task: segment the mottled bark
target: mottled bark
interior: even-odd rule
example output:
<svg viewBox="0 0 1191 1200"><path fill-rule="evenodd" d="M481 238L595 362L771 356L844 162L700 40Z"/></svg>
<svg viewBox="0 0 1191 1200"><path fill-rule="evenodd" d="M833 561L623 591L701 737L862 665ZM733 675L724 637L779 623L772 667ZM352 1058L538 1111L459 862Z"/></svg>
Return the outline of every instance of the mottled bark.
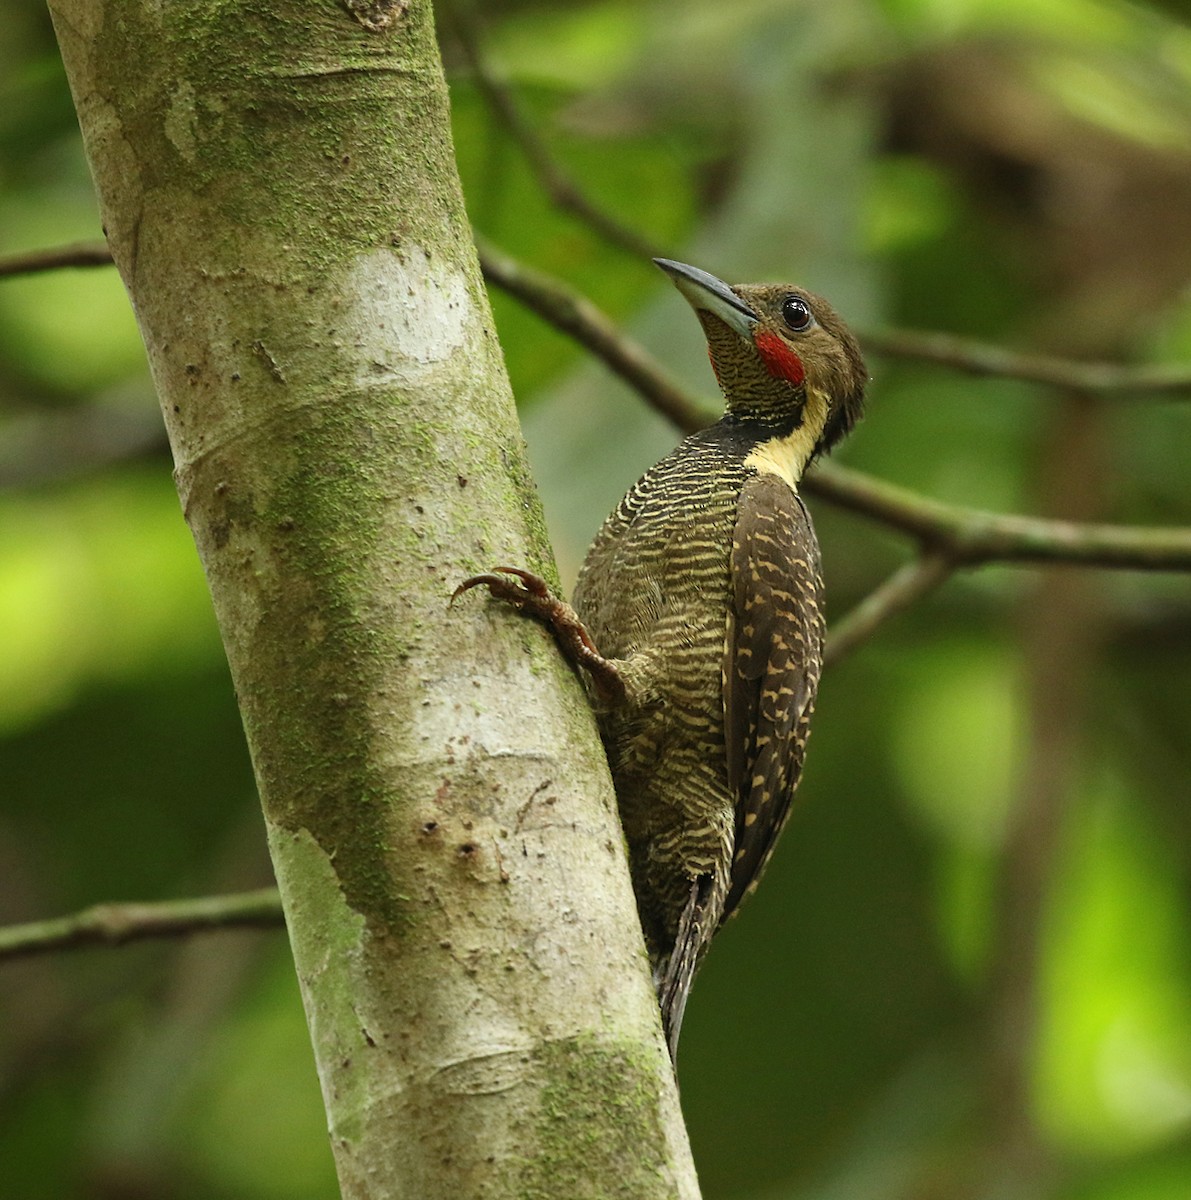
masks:
<svg viewBox="0 0 1191 1200"><path fill-rule="evenodd" d="M448 610L452 586L475 569L506 561L550 572L550 557L458 188L444 87L428 2L54 0L53 11L113 252L137 312L173 447L179 492L207 574L247 730L314 1044L343 1191L347 1197L694 1197L698 1193L641 945L607 770L581 690L540 628L472 594Z"/></svg>

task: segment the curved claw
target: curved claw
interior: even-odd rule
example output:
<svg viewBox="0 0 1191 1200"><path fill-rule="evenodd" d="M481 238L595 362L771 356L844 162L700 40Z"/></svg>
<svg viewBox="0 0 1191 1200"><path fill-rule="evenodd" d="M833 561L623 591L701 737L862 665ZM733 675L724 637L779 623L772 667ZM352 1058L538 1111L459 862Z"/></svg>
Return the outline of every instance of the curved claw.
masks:
<svg viewBox="0 0 1191 1200"><path fill-rule="evenodd" d="M490 586L494 584L503 582L500 576L488 573L484 573L470 577L461 582L453 591L447 607L453 606L456 600L465 592L482 584Z"/></svg>
<svg viewBox="0 0 1191 1200"><path fill-rule="evenodd" d="M488 587L493 597L510 603L520 610L527 612L548 626L566 657L575 665L583 668L588 672L601 696L606 702L614 703L624 698L625 690L624 682L615 664L600 655L590 634L571 606L551 594L547 583L541 577L523 569L509 566L496 566L489 572L465 579L452 593L449 606L464 592L480 585Z"/></svg>
<svg viewBox="0 0 1191 1200"><path fill-rule="evenodd" d="M450 607L463 592L480 585L487 586L493 595L520 607L535 600L551 599L547 583L539 576L520 568L508 566L495 566L489 572L470 577L457 586L449 600ZM515 577L521 583L515 583L506 576Z"/></svg>
<svg viewBox="0 0 1191 1200"><path fill-rule="evenodd" d="M519 579L526 590L536 596L546 596L549 592L547 582L539 576L524 569L510 566L498 566L491 569L503 575L510 575Z"/></svg>

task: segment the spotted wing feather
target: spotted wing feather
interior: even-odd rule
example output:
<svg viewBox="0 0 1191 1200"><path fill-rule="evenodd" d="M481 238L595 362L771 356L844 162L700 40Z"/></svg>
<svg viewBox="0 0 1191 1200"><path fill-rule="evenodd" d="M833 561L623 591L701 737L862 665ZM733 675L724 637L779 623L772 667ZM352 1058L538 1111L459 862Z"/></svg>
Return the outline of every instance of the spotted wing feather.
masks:
<svg viewBox="0 0 1191 1200"><path fill-rule="evenodd" d="M808 513L796 493L777 475L761 473L746 483L739 498L731 557L732 601L728 618L723 669L726 752L730 790L737 798L734 849L724 919L733 911L760 876L787 817L800 774L821 667L824 628L818 543Z"/></svg>

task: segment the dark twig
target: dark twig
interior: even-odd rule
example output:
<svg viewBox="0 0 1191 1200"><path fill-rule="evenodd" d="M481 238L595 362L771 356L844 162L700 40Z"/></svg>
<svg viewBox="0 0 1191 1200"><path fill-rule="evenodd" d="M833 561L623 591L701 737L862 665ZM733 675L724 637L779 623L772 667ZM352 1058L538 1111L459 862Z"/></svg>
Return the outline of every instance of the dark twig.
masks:
<svg viewBox="0 0 1191 1200"><path fill-rule="evenodd" d="M1008 378L1089 392L1176 397L1191 393L1191 366L1130 366L1117 364L1078 362L1051 356L1026 354L945 333L896 329L866 332L860 339L866 350L879 355L928 362L976 375ZM577 217L605 241L642 259L655 258L661 251L589 200L574 180L562 169L533 125L525 119L507 85L492 73L476 35L474 15L463 0L450 0L442 7L487 106L521 149L542 191L559 208Z"/></svg>
<svg viewBox="0 0 1191 1200"><path fill-rule="evenodd" d="M441 9L466 58L482 97L496 118L518 145L540 187L554 205L578 218L605 241L645 262L661 254L662 250L651 245L634 230L622 224L591 201L573 179L559 165L533 126L526 121L508 87L491 72L477 38L473 16L459 0L453 0Z"/></svg>
<svg viewBox="0 0 1191 1200"><path fill-rule="evenodd" d="M271 929L285 925L277 889L268 888L245 893L150 903L100 904L66 917L0 928L0 961L89 946L113 946L144 939L182 936L219 929L242 928Z"/></svg>
<svg viewBox="0 0 1191 1200"><path fill-rule="evenodd" d="M1134 367L1108 363L1078 362L1055 357L1019 353L985 343L941 333L892 329L866 332L861 339L865 349L879 355L929 362L975 375L1014 379L1085 392L1145 395L1173 398L1191 393L1191 369L1184 365Z"/></svg>
<svg viewBox="0 0 1191 1200"><path fill-rule="evenodd" d="M717 417L696 400L683 386L672 379L643 347L624 335L612 321L588 299L555 278L519 262L477 237L481 266L486 279L519 300L551 325L586 347L678 427L688 432L707 426Z"/></svg>
<svg viewBox="0 0 1191 1200"><path fill-rule="evenodd" d="M931 548L942 552L959 567L996 561L1014 563L1035 562L1149 570L1191 571L1191 529L1094 524L987 512L949 505L839 465L816 467L803 482L806 489L838 505L912 535Z"/></svg>
<svg viewBox="0 0 1191 1200"><path fill-rule="evenodd" d="M0 492L62 482L117 464L168 453L168 442L158 406L149 401L139 407L88 405L63 410L19 415L5 422L0 445Z"/></svg>
<svg viewBox="0 0 1191 1200"><path fill-rule="evenodd" d="M1095 525L991 513L949 505L837 465L819 463L803 480L804 489L840 506L905 532L961 567L996 560L1011 562L1041 561L1151 570L1191 570L1191 529ZM640 392L643 398L686 432L706 426L715 418L701 401L670 378L645 349L624 337L604 314L565 283L524 267L488 248L483 257L486 276L518 297L557 328L582 343Z"/></svg>
<svg viewBox="0 0 1191 1200"><path fill-rule="evenodd" d="M0 278L66 268L85 268L112 265L112 259L108 246L103 241L70 245L23 253L0 259Z"/></svg>
<svg viewBox="0 0 1191 1200"><path fill-rule="evenodd" d="M1013 379L1101 394L1124 394L1173 397L1191 393L1191 369L1186 366L1129 366L1107 363L1081 362L1056 357L1024 354L974 340L936 332L894 329L866 332L862 339L866 350L879 355L932 363L975 375ZM112 265L107 243L93 242L34 251L0 259L0 278L66 268L84 268ZM491 256L484 267L493 266L489 277L536 309L533 297L534 289L549 291L554 281L487 246L480 257ZM578 300L573 293L557 300L561 308ZM642 242L632 250L643 257L653 251ZM524 280L526 291L518 291L518 279ZM676 423L685 428L687 423L675 417Z"/></svg>
<svg viewBox="0 0 1191 1200"><path fill-rule="evenodd" d="M1191 530L1087 524L984 512L947 505L852 470L821 463L804 478L805 491L909 534L959 567L997 560L1009 562L1050 562L1151 570L1191 570ZM643 398L686 433L705 426L716 418L700 400L671 378L642 346L625 337L597 307L563 282L527 267L490 246L481 245L481 261L487 279L511 293L562 332L580 342L641 394ZM26 255L25 270L49 269L51 265L65 265L66 251L38 256L39 266L30 266ZM1101 386L1124 390L1119 373L1116 378L1101 375ZM1109 370L1084 364L1065 364L1081 370ZM1060 360L1031 360L1050 364L1052 370Z"/></svg>
<svg viewBox="0 0 1191 1200"><path fill-rule="evenodd" d="M928 552L905 564L861 601L843 618L831 626L824 650L824 665L834 665L848 655L853 649L873 635L879 626L906 609L938 587L954 572L955 566L945 554Z"/></svg>

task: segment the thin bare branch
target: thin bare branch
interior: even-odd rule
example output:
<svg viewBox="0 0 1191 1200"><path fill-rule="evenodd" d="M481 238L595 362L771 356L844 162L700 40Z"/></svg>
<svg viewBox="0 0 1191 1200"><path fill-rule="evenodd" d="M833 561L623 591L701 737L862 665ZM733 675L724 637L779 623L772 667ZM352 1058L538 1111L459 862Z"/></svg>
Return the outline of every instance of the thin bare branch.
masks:
<svg viewBox="0 0 1191 1200"><path fill-rule="evenodd" d="M993 513L946 504L842 466L821 464L804 479L804 488L838 505L912 535L931 548L942 552L960 567L995 561L1012 563L1037 562L1146 570L1191 571L1191 529L1097 524Z"/></svg>
<svg viewBox="0 0 1191 1200"><path fill-rule="evenodd" d="M45 411L34 414L21 414L5 422L0 445L0 493L56 483L137 459L168 453L168 442L158 406L148 403L139 408L98 404L81 406L62 411Z"/></svg>
<svg viewBox="0 0 1191 1200"><path fill-rule="evenodd" d="M1150 570L1191 570L1191 529L1094 525L986 512L949 505L837 465L820 463L804 478L803 489L840 506L907 533L960 567L991 561L1064 563ZM636 389L644 399L686 432L706 426L715 418L701 400L671 379L644 348L624 337L607 316L561 281L523 267L488 247L483 260L487 278L519 298L558 329L582 343Z"/></svg>
<svg viewBox="0 0 1191 1200"><path fill-rule="evenodd" d="M997 346L943 333L891 329L865 332L861 339L865 350L884 356L930 362L975 375L1015 379L1061 388L1103 394L1111 393L1179 399L1191 393L1191 368L1186 365L1137 367L1106 363L1080 362L1055 357L1019 353Z"/></svg>
<svg viewBox="0 0 1191 1200"><path fill-rule="evenodd" d="M90 946L112 946L140 940L179 937L212 930L237 928L272 929L285 925L278 893L274 887L243 893L150 903L113 903L97 905L65 917L0 928L0 961Z"/></svg>
<svg viewBox="0 0 1191 1200"><path fill-rule="evenodd" d="M716 419L715 415L669 375L643 347L622 333L612 320L585 297L559 280L526 265L499 251L485 240L477 236L481 266L486 279L519 300L551 325L586 347L678 427L688 432L705 427Z"/></svg>
<svg viewBox="0 0 1191 1200"><path fill-rule="evenodd" d="M112 260L109 248L105 242L94 242L62 246L0 258L0 278L67 268L85 268L112 265Z"/></svg>
<svg viewBox="0 0 1191 1200"><path fill-rule="evenodd" d="M1176 398L1191 394L1191 365L1131 367L1119 364L1074 361L1052 356L1032 355L946 333L895 329L868 331L860 338L866 350L884 356L929 362L974 375L1014 379L1104 394L1109 393ZM474 75L475 82L490 110L521 149L542 191L557 207L577 217L605 241L640 258L656 258L661 251L647 242L641 235L592 203L558 162L534 126L525 119L507 85L492 72L477 37L475 15L464 0L450 0L441 8Z"/></svg>
<svg viewBox="0 0 1191 1200"><path fill-rule="evenodd" d="M955 565L945 554L928 552L905 564L861 601L843 618L831 626L824 650L824 665L834 665L851 653L856 647L873 635L882 624L905 610L946 581L955 570Z"/></svg>
<svg viewBox="0 0 1191 1200"><path fill-rule="evenodd" d="M866 331L862 339L865 349L877 355L928 362L978 376L1007 378L1096 393L1175 398L1191 394L1191 367L1183 365L1137 366L1077 361L1015 352L993 345L944 333L896 329ZM0 258L0 278L66 268L83 268L112 265L107 243L93 241ZM489 244L481 252L489 257L491 281L515 294L536 311L535 294L549 295L554 280L502 254ZM642 257L654 253L642 240L632 247L601 229L596 230ZM576 213L594 225L611 220L589 206ZM554 297L557 310L575 302L574 294ZM648 372L642 372L642 381L649 387ZM676 423L685 428L688 423L674 417Z"/></svg>
<svg viewBox="0 0 1191 1200"><path fill-rule="evenodd" d="M523 116L509 88L490 69L476 33L474 15L466 4L453 0L439 6L472 71L475 82L486 104L520 148L539 186L554 205L578 218L606 242L644 261L663 253L634 230L621 223L590 200L576 182L560 166L535 129Z"/></svg>
<svg viewBox="0 0 1191 1200"><path fill-rule="evenodd" d="M1148 570L1191 570L1191 529L1084 524L986 512L948 505L838 465L818 464L803 481L805 490L840 506L908 533L960 566L990 562L1050 562ZM558 329L581 343L640 393L644 399L686 433L702 427L716 419L707 406L665 372L645 348L625 337L607 316L567 284L520 263L488 245L481 246L481 261L487 278L522 301ZM77 247L38 256L41 265L24 267L36 271L66 264L67 250L83 265L96 261ZM11 259L0 262L2 276Z"/></svg>

